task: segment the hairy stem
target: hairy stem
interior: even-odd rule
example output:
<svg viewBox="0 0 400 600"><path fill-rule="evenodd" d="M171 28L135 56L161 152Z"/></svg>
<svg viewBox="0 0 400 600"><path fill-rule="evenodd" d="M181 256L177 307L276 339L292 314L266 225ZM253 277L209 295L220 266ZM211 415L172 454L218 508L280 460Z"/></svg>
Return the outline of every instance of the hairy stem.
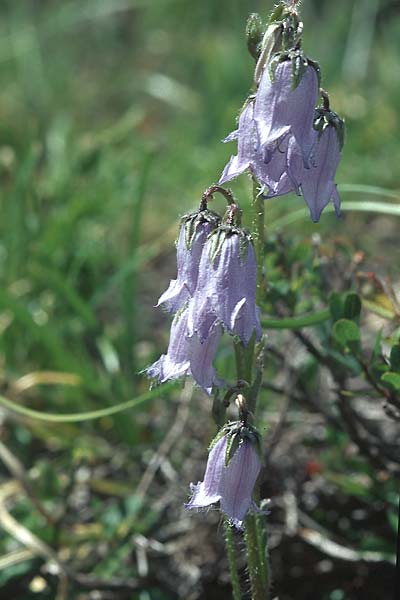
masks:
<svg viewBox="0 0 400 600"><path fill-rule="evenodd" d="M267 544L266 520L250 513L247 517L245 523L245 537L248 567L250 578L252 594L252 600L269 600L269 582L268 563L266 554ZM237 345L236 350L238 377L252 379L252 373L256 374L251 384L249 403L249 409L255 415L258 395L262 380L262 367L259 363L259 356L262 356L262 344L249 343L247 347ZM253 179L253 200L252 204L253 214L253 226L252 230L257 266L257 276L256 303L260 305L263 295L263 277L265 244L264 223L264 199L258 196L257 182Z"/></svg>
<svg viewBox="0 0 400 600"><path fill-rule="evenodd" d="M245 523L245 538L249 573L251 586L252 600L268 600L269 596L268 590L267 571L264 567L265 565L265 560L261 560L261 549L259 546L259 539L257 523L257 516L254 514L248 514Z"/></svg>
<svg viewBox="0 0 400 600"><path fill-rule="evenodd" d="M259 304L262 298L263 277L264 263L265 241L264 221L265 217L265 209L264 207L265 201L261 195L258 195L258 182L253 178L253 200L252 204L253 214L253 223L252 230L257 266L257 276L256 299L256 303Z"/></svg>
<svg viewBox="0 0 400 600"><path fill-rule="evenodd" d="M231 525L230 526L229 521L226 517L224 520L225 538L228 562L229 566L230 577L232 588L232 594L233 600L241 600L241 592L240 585L237 562L235 548L235 544L234 537Z"/></svg>

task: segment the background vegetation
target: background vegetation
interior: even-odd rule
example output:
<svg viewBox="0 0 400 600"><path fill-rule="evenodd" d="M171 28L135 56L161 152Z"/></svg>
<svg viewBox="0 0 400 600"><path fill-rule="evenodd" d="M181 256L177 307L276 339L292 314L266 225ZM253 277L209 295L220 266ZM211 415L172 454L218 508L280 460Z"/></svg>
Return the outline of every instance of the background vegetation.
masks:
<svg viewBox="0 0 400 600"><path fill-rule="evenodd" d="M233 148L219 142L234 127L236 115L251 86L253 63L246 51L243 30L248 13L257 11L266 17L272 2L160 0L1 0L0 5L0 178L1 182L0 303L1 382L3 399L52 415L106 409L147 392L149 383L140 371L166 349L169 318L152 306L175 272L173 247L179 216L198 205L202 191L217 179ZM270 544L276 596L281 600L389 598L393 584L399 482L398 390L400 386L399 217L382 213L382 201L399 210L400 4L390 0L304 0L305 50L320 62L333 107L347 120L347 141L338 175L343 200L350 203L339 221L327 212L317 226L297 212L303 201L293 196L267 203L268 250L265 319L322 312L320 323L305 329L268 329L265 384L260 415L265 437L264 497L271 497ZM188 385L159 391L139 406L97 419L62 422L33 418L2 406L0 414L0 598L27 600L131 599L149 600L230 598L218 512L190 516L184 509L189 483L202 477L208 443L214 432L208 398ZM219 369L233 378L231 348L222 346L218 359ZM244 210L248 201L250 185L245 176L232 186Z"/></svg>

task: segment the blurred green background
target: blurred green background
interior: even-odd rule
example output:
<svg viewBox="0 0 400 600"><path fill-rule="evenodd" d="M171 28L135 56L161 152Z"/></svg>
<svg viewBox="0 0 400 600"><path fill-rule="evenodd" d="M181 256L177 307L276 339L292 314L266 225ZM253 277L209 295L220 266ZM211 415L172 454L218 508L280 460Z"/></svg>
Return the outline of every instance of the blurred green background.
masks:
<svg viewBox="0 0 400 600"><path fill-rule="evenodd" d="M3 396L34 409L54 414L101 409L134 398L148 389L148 380L139 372L164 351L168 340L168 318L153 306L175 272L173 247L179 216L198 205L203 190L216 180L234 148L219 143L235 126L235 118L251 87L253 60L245 49L244 28L249 12L259 12L266 19L272 2L229 0L193 2L186 0L1 0L0 5L0 194L1 200L0 285L1 379ZM75 423L37 421L1 408L0 523L0 597L10 599L131 599L146 600L230 598L217 514L188 516L183 509L190 481L200 479L213 429L208 398L189 388L161 393L145 405L101 419ZM281 600L378 598L378 589L390 590L392 567L385 557L394 552L396 488L390 470L375 471L357 458L346 434L331 428L316 409L294 405L285 433L290 443L280 447L270 476L289 482L276 492L275 531L271 542L277 594ZM388 201L383 192L360 193L360 185L399 191L400 121L400 3L387 0L303 0L304 50L320 63L332 106L347 122L347 140L337 178L344 201ZM270 239L271 264L285 244L312 269L313 246L324 243L323 259L337 266L335 283L356 251L366 260L364 270L391 279L395 291L399 289L398 217L347 211L339 222L328 212L316 227L303 218ZM290 482L300 468L302 492L310 495L302 509L327 526L345 518L338 536L352 547L384 553L379 561L353 563L310 552L304 540L282 541L279 510L297 494ZM306 274L291 286L299 296L298 313L327 304L325 296ZM267 203L267 225L301 207L302 200L294 196ZM264 425L275 422L283 397L267 392L263 404ZM250 185L246 175L232 185L244 209L248 206ZM355 497L360 524L360 535L352 532L347 500ZM332 497L328 509L313 514L321 490ZM287 354L297 354L288 337L278 338L270 337ZM232 369L229 345L220 349L219 364ZM386 293L376 293L375 303L387 310L391 305ZM330 286L344 292L354 281L351 277ZM309 449L305 441L318 426L320 438ZM291 274L275 267L276 285ZM75 575L63 574L58 563L70 565ZM311 577L321 577L320 591L316 594ZM365 596L370 577L377 585ZM378 325L368 322L365 330L377 331ZM276 297L272 294L269 306L272 317ZM299 452L298 464L286 458ZM274 484L266 490L274 502ZM392 320L384 331L393 332Z"/></svg>

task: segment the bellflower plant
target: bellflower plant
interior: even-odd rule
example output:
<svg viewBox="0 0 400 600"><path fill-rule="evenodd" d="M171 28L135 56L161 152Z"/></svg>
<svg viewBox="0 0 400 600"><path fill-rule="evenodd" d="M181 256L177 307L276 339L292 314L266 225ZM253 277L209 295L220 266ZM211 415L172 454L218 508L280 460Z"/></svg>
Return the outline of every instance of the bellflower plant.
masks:
<svg viewBox="0 0 400 600"><path fill-rule="evenodd" d="M203 481L191 486L192 495L187 505L188 509L218 506L224 517L226 542L234 600L242 599L232 528L243 528L251 587L252 600L269 600L269 573L266 522L265 515L258 513L252 496L259 498L257 480L262 464L261 438L252 422L256 417L257 401L263 378L264 353L259 307L263 301L265 285L264 276L264 200L293 192L304 197L314 221L318 221L325 206L332 200L338 215L340 202L334 180L344 139L344 122L330 109L328 95L322 90L323 105L315 110L321 73L318 64L306 57L301 46L302 27L295 1L282 1L276 6L265 27L258 15L252 15L247 25L247 46L255 60L254 88L240 111L238 128L223 141L237 141L237 155L231 157L221 175L219 182L205 191L198 211L183 218L177 246L177 277L159 299L158 304L174 314L167 353L146 369L148 376L161 382L190 375L207 394L213 396L212 413L219 429L210 449ZM253 179L252 231L241 228L241 211L231 192L222 185L248 171ZM219 379L213 364L221 337L224 333L229 335L235 350L236 378L233 383ZM208 209L208 202L217 191L228 201L228 209L223 219ZM227 406L235 396L239 412L238 420L225 423Z"/></svg>

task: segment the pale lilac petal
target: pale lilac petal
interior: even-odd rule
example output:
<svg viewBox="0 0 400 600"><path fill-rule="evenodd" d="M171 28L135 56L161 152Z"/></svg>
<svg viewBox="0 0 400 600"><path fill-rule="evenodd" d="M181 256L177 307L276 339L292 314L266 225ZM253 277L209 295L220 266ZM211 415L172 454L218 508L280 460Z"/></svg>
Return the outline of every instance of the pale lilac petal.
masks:
<svg viewBox="0 0 400 600"><path fill-rule="evenodd" d="M300 186L304 165L302 153L294 137L291 135L285 138L279 145L271 160L267 166L268 176L263 178L259 178L260 182L267 186L268 190L264 197L271 198L284 195L293 192L300 195Z"/></svg>
<svg viewBox="0 0 400 600"><path fill-rule="evenodd" d="M202 342L197 335L188 336L188 309L182 313L178 313L172 323L168 349L166 354L161 356L157 361L146 370L148 377L156 379L161 383L187 375L191 375L195 381L206 393L211 394L213 385L222 386L224 382L219 379L213 366L213 362L222 332L221 326L216 324L215 316L208 335Z"/></svg>
<svg viewBox="0 0 400 600"><path fill-rule="evenodd" d="M163 305L170 312L177 312L193 294L197 284L198 270L199 263L205 240L211 229L210 223L206 222L199 222L196 227L196 231L189 249L186 240L186 228L184 223L181 227L177 245L177 279L171 281L169 287L161 296L158 301L157 306Z"/></svg>
<svg viewBox="0 0 400 600"><path fill-rule="evenodd" d="M190 335L197 334L203 341L209 334L210 328L216 317L231 335L239 335L243 343L247 344L255 331L259 340L261 336L261 328L255 302L256 282L256 265L253 245L250 241L244 258L242 254L242 235L234 231L225 237L218 255L210 262L210 249L212 241L208 240L199 265L198 287L192 300L189 304L188 329Z"/></svg>
<svg viewBox="0 0 400 600"><path fill-rule="evenodd" d="M210 328L209 334L203 342L195 335L189 338L190 350L190 371L193 378L199 386L200 385L210 396L213 385L221 386L225 383L217 377L216 372L213 366L213 362L222 333L222 327L214 321L214 324Z"/></svg>
<svg viewBox="0 0 400 600"><path fill-rule="evenodd" d="M209 453L206 470L203 482L198 482L196 486L191 485L193 494L191 500L185 506L190 509L195 508L203 508L219 501L221 497L219 490L222 473L225 467L225 456L227 441L226 435L219 439Z"/></svg>
<svg viewBox="0 0 400 600"><path fill-rule="evenodd" d="M224 138L223 143L228 143L232 141L236 141L238 139L239 135L239 129L233 131Z"/></svg>
<svg viewBox="0 0 400 600"><path fill-rule="evenodd" d="M340 201L334 181L336 170L340 160L340 146L337 133L334 126L328 125L320 134L316 132L314 134L317 139L311 159L311 164L310 168L304 170L301 185L302 192L310 211L311 217L314 222L318 221L323 210L332 198L337 214L340 210Z"/></svg>
<svg viewBox="0 0 400 600"><path fill-rule="evenodd" d="M170 379L175 379L180 377L189 373L190 364L189 347L187 335L187 310L182 314L176 315L172 323L170 337L167 354L161 356L159 360L157 361L146 370L147 374L150 378L158 379L162 383Z"/></svg>
<svg viewBox="0 0 400 600"><path fill-rule="evenodd" d="M221 509L231 520L236 526L241 527L244 519L248 511L253 504L252 496L255 484L261 468L261 463L257 452L252 442L245 437L231 459L227 467L223 470L219 490L221 498L220 503Z"/></svg>
<svg viewBox="0 0 400 600"><path fill-rule="evenodd" d="M242 111L239 120L239 127L237 131L231 133L224 141L238 140L238 152L237 156L233 156L225 167L217 184L221 185L238 176L249 168L254 157L257 144L257 136L253 119L253 102L248 102Z"/></svg>
<svg viewBox="0 0 400 600"><path fill-rule="evenodd" d="M292 62L288 60L277 65L273 81L268 67L264 68L255 102L254 115L260 144L264 154L264 161L269 162L277 148L277 144L290 133L295 139L301 149L304 161L308 162L309 156L312 146L312 133L314 112L318 91L318 78L314 67L308 65L298 85L293 90L292 79Z"/></svg>
<svg viewBox="0 0 400 600"><path fill-rule="evenodd" d="M250 161L240 161L239 156L232 156L223 171L218 182L219 185L222 185L228 181L234 179L240 175L249 168L251 164Z"/></svg>

